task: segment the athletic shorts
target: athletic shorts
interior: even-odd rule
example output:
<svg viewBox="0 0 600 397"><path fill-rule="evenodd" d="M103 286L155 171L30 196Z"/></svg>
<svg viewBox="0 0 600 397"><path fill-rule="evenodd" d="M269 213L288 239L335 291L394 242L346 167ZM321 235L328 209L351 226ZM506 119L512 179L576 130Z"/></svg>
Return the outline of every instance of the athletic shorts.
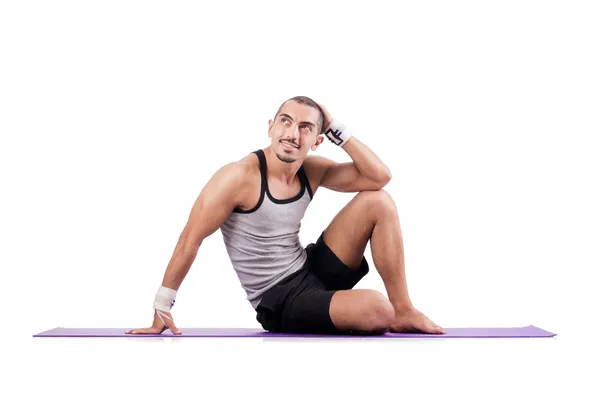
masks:
<svg viewBox="0 0 600 397"><path fill-rule="evenodd" d="M364 256L358 270L352 270L342 262L324 242L322 233L317 242L308 244L305 249L307 253L307 259L303 267L281 281L264 293L262 298L256 309L257 314L256 319L266 331L281 333L306 333L335 334L343 332L335 327L328 312L333 294L338 290L350 290L369 272L369 266Z"/></svg>

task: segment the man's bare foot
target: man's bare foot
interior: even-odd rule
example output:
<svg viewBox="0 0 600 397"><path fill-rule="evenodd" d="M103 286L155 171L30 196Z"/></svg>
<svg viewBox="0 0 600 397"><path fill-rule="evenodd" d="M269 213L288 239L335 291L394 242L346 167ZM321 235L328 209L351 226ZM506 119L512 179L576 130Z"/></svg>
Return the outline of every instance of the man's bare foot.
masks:
<svg viewBox="0 0 600 397"><path fill-rule="evenodd" d="M395 320L389 332L402 333L418 333L441 334L446 333L443 329L432 321L422 313L414 308L401 312L396 312Z"/></svg>

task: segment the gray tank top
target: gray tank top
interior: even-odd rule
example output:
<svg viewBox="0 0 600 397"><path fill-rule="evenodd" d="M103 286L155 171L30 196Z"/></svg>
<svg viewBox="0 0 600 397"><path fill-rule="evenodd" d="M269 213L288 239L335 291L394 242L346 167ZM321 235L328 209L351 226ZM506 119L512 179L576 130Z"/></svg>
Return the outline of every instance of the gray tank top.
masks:
<svg viewBox="0 0 600 397"><path fill-rule="evenodd" d="M228 254L242 287L246 292L248 300L255 310L264 293L288 275L300 269L304 265L307 255L298 237L302 219L313 195L303 166L300 167L297 174L301 184L300 192L293 197L285 199L274 198L269 191L267 180L267 165L264 151L260 149L253 152L258 156L261 175L261 193L257 204L252 209L244 210L236 207L220 228Z"/></svg>

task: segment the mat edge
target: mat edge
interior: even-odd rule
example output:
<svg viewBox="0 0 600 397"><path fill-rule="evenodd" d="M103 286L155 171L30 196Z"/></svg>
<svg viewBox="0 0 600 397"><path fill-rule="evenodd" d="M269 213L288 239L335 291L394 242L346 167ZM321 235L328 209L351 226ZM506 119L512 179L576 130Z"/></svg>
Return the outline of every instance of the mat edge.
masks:
<svg viewBox="0 0 600 397"><path fill-rule="evenodd" d="M359 337L393 339L397 338L404 339L440 339L447 338L458 339L456 338L469 339L502 338L544 338L557 336L557 334L531 324L530 325L521 327L522 329L531 328L541 331L546 334L531 336L532 335L520 336L505 336L468 337L460 336L436 335L434 334L415 337L389 336L381 335L377 336L361 335L314 335L310 334L305 336L281 334L277 333L269 333L259 328L243 328L261 333L254 335L222 335L218 336L210 335L174 335L169 333L163 334L150 334L144 335L140 334L136 335L127 334L111 335L52 335L51 332L62 329L68 329L70 328L57 327L32 335L32 337L42 337L71 338L75 337L102 338L108 337L127 338L147 338L152 337L156 338L173 337L219 338L228 337L238 337L253 338L257 337L304 338L321 338L326 337L347 338L355 338ZM93 327L79 329L96 329ZM229 329L237 329L235 326ZM506 328L514 328L512 327L503 327Z"/></svg>

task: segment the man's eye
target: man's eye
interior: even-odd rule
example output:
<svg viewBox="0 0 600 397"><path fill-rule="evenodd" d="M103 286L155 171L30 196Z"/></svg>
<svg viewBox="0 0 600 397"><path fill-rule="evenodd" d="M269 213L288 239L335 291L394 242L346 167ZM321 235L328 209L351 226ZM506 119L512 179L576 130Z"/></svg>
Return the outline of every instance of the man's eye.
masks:
<svg viewBox="0 0 600 397"><path fill-rule="evenodd" d="M311 130L310 126L306 125L302 127L309 129L308 130L310 131Z"/></svg>

